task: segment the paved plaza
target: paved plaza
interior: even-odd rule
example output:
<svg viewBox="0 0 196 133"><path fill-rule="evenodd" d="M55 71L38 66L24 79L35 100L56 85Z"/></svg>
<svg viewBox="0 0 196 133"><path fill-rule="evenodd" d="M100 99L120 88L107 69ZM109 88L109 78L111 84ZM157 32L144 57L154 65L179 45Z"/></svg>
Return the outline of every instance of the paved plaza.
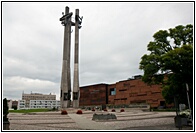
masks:
<svg viewBox="0 0 196 133"><path fill-rule="evenodd" d="M9 116L10 126L10 130L178 130L180 129L176 128L174 122L175 112L144 112L140 110L125 109L125 112L121 112L117 109L116 112L110 112L110 109L108 112L94 111L96 112L82 110L84 114L76 114L76 110L68 111L68 115L61 115L60 111L56 112L32 113L27 114L13 113L9 113L8 118ZM94 113L113 113L117 116L117 120L93 121L92 118ZM182 128L182 130L193 130L192 126L187 126Z"/></svg>

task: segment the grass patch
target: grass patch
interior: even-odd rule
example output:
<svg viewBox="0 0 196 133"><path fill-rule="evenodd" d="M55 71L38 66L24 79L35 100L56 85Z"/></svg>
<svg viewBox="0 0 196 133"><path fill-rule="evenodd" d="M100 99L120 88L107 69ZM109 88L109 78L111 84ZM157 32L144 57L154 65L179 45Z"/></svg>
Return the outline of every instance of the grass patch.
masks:
<svg viewBox="0 0 196 133"><path fill-rule="evenodd" d="M50 110L48 109L24 109L20 110L9 110L9 113L25 113L38 112L48 112Z"/></svg>

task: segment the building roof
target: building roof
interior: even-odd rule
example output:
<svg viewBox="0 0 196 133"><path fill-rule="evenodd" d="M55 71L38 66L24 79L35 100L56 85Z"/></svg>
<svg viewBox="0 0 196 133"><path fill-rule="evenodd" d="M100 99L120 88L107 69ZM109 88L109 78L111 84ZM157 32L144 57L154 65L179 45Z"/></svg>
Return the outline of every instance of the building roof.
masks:
<svg viewBox="0 0 196 133"><path fill-rule="evenodd" d="M83 86L79 87L82 88L91 86L95 86L104 85L109 85L104 83L98 83L100 84L96 84Z"/></svg>

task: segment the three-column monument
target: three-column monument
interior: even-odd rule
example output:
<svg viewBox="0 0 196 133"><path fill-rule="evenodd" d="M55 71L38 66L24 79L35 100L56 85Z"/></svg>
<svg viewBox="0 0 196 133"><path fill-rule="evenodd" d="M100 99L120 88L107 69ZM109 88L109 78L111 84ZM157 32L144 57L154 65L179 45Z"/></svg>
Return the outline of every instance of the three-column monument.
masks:
<svg viewBox="0 0 196 133"><path fill-rule="evenodd" d="M63 16L60 19L61 23L64 27L64 37L63 54L62 73L61 80L60 93L61 109L64 109L70 107L71 101L71 86L70 59L71 41L71 26L75 26L75 45L74 64L74 71L73 90L73 106L74 108L78 108L79 106L79 98L80 94L79 89L79 60L78 62L79 56L79 29L81 28L82 18L79 17L79 9L76 9L75 16L75 22L73 22L72 23L71 18L73 14L72 12L69 12L69 7L66 7L65 10L65 16L63 12Z"/></svg>

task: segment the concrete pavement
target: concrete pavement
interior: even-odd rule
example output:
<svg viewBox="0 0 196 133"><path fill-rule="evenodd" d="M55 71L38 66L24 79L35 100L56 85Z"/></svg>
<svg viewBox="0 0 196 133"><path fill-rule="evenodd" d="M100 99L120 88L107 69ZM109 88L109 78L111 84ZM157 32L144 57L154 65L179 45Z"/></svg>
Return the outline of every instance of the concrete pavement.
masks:
<svg viewBox="0 0 196 133"><path fill-rule="evenodd" d="M85 130L112 130L115 128L113 127L107 126L102 123L97 122L90 120L86 118L81 115L77 114L68 114L70 118L72 118L76 123L79 127Z"/></svg>
<svg viewBox="0 0 196 133"><path fill-rule="evenodd" d="M176 112L145 112L133 110L128 110L128 109L124 111L126 112L107 112L95 111L95 112L83 110L83 114L76 114L76 110L68 110L68 115L61 115L61 111L55 112L44 112L27 114L13 113L9 113L8 116L10 123L10 129L13 130L40 130L94 130L99 130L97 131L104 130L150 130L175 130L179 131L179 129L175 127L174 121L175 113ZM92 118L94 113L112 113L116 114L117 118L116 120L98 121L93 121ZM183 127L182 130L189 130L187 131L193 130L193 127L189 126L185 127Z"/></svg>

